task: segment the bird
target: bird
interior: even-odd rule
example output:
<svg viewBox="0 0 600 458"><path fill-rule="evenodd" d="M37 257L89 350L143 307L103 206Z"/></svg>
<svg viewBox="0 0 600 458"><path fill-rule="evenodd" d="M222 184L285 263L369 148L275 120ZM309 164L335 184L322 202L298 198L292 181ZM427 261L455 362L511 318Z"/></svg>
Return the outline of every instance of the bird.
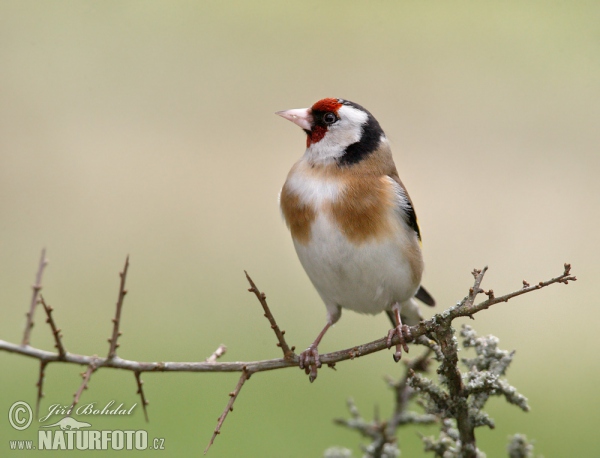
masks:
<svg viewBox="0 0 600 458"><path fill-rule="evenodd" d="M299 126L306 135L306 150L289 172L279 195L280 210L291 234L296 253L305 271L325 305L327 313L326 324L311 345L299 355L299 365L313 382L321 365L318 347L327 330L340 319L342 308L365 314L376 314L386 311L392 322L392 328L387 335L387 344L390 349L395 335L399 337L393 359L399 362L403 350L408 352L407 340L411 338L407 323L413 325L423 320L415 298L432 307L436 302L421 284L424 265L421 247L421 235L413 203L397 172L388 139L374 116L361 105L341 98L326 98L316 102L310 108L292 109L275 113Z"/></svg>

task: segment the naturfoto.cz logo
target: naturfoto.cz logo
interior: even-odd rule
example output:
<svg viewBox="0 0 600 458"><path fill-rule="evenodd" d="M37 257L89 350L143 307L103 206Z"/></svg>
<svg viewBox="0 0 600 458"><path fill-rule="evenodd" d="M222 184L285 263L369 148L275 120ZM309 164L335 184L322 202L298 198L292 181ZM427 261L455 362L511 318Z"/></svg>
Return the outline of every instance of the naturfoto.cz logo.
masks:
<svg viewBox="0 0 600 458"><path fill-rule="evenodd" d="M93 430L90 423L67 416L49 425L41 425L39 430L36 444L31 440L9 440L9 446L11 450L126 450L164 450L165 438L154 438L149 442L147 430ZM18 401L9 408L9 422L16 431L23 431L31 425L33 417L32 409L26 402Z"/></svg>

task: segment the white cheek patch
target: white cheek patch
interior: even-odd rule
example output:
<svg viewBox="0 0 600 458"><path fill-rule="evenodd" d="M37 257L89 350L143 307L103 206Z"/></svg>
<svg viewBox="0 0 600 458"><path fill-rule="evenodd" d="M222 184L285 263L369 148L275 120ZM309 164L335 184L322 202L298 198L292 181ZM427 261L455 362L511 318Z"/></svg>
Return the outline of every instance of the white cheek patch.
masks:
<svg viewBox="0 0 600 458"><path fill-rule="evenodd" d="M342 122L345 120L355 125L361 126L366 123L368 118L368 114L363 111L347 105L344 105L338 109L338 114L340 117Z"/></svg>
<svg viewBox="0 0 600 458"><path fill-rule="evenodd" d="M346 148L350 145L360 141L363 131L363 125L368 121L368 113L350 106L344 105L338 109L339 121L329 126L328 130L324 137L318 142L311 144L306 151L305 156L310 162L324 164L332 162L343 155Z"/></svg>

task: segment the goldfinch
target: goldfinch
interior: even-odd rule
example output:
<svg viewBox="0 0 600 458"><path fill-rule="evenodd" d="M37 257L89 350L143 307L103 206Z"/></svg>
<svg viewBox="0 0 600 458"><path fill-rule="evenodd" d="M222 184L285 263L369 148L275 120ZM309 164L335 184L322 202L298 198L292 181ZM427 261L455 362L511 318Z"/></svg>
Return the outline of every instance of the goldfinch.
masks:
<svg viewBox="0 0 600 458"><path fill-rule="evenodd" d="M306 132L306 150L300 160L292 167L281 190L279 202L284 219L290 231L299 260L326 306L327 318L326 324L315 340L300 356L300 365L314 382L320 365L318 345L329 328L340 319L342 308L368 314L375 314L386 311L392 320L393 326L387 338L389 348L395 334L401 338L393 357L398 362L403 350L407 351L408 326L402 323L417 324L422 318L414 298L418 298L428 305L434 305L434 300L420 284L424 265L420 246L421 237L414 206L396 170L389 143L377 120L362 106L343 99L325 98L308 108L280 111L276 114L295 123Z"/></svg>

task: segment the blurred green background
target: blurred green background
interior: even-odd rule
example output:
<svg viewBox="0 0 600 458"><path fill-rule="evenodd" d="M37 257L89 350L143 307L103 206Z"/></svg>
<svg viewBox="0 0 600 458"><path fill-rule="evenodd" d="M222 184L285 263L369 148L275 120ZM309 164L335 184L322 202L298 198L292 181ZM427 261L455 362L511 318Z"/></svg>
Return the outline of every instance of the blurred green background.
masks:
<svg viewBox="0 0 600 458"><path fill-rule="evenodd" d="M599 275L600 117L600 3L551 1L455 2L405 1L352 2L3 1L0 7L0 339L19 343L41 247L47 247L50 263L45 273L43 294L55 310L69 352L105 355L118 288L118 275L127 253L132 255L119 355L132 360L202 361L222 342L229 347L225 362L280 357L274 337L254 297L246 292L245 268L265 293L290 343L303 350L324 323L325 309L299 264L278 209L277 195L289 169L303 152L304 137L298 128L273 115L276 110L304 107L323 97L342 97L363 104L377 117L392 143L398 170L415 203L423 234L427 270L423 281L444 309L463 297L472 283L471 269L491 266L483 285L499 294L560 274L564 262L571 262L579 281L567 287L559 285L492 307L472 323L480 334L495 333L503 348L518 350L508 378L531 401L528 415L498 399L487 409L498 425L495 431L478 429L479 446L491 457L504 456L508 436L519 431L536 440L536 451L546 457L600 456L596 432L600 419L598 332L600 309L593 287ZM319 457L329 445L349 446L360 457L358 435L331 424L334 417L347 417L345 400L352 396L366 418L371 418L376 405L387 416L393 403L382 376L402 373L388 351L323 371L312 386L298 369L255 375L244 389L208 456ZM164 456L200 456L237 380L238 374L145 374L144 378L151 422L147 425L139 408L133 417L92 419L99 429L148 429L150 437L166 438ZM35 430L15 432L5 419L10 405L19 399L35 404L36 361L1 352L0 455L9 456L7 440L35 438ZM369 317L347 312L320 346L324 353L380 338L389 330L385 316ZM94 375L81 403L138 402L133 375L105 369ZM80 381L80 368L55 364L48 368L42 412L54 403L69 404ZM435 429L411 428L398 433L404 456L423 456L418 430L431 435ZM31 344L51 350L51 334L38 310Z"/></svg>

